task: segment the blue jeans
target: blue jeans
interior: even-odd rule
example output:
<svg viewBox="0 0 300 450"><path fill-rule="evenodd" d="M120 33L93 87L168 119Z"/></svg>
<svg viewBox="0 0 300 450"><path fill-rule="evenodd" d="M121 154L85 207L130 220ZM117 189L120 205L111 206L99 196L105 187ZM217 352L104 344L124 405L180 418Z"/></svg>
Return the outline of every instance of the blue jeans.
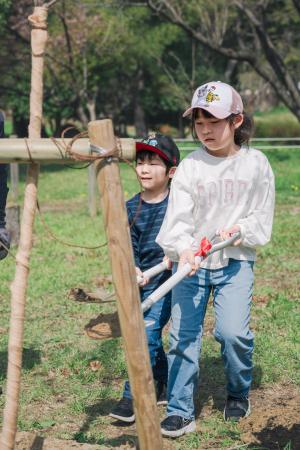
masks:
<svg viewBox="0 0 300 450"><path fill-rule="evenodd" d="M214 334L216 339L221 345L221 350L227 381L227 394L239 398L247 396L249 391L252 379L252 369L253 335L249 328L250 314L253 286L253 262L229 259L229 266L214 270L200 269L193 277L187 277L173 289L170 337L170 348L168 356L169 369L168 392L168 404L167 415L179 415L188 419L195 417L193 397L197 386L199 371L199 359L204 318L210 293L213 292L213 303L215 311L215 327Z"/></svg>
<svg viewBox="0 0 300 450"><path fill-rule="evenodd" d="M170 292L156 303L147 311L144 314L144 318L145 328L148 345L151 366L153 373L153 377L155 381L162 382L167 386L168 374L168 364L166 355L163 347L162 336L162 330L169 320L171 313L171 303L172 293ZM148 297L153 291L150 285L146 285L141 291L141 299L142 301ZM131 399L132 397L129 383L127 380L124 387L123 397Z"/></svg>

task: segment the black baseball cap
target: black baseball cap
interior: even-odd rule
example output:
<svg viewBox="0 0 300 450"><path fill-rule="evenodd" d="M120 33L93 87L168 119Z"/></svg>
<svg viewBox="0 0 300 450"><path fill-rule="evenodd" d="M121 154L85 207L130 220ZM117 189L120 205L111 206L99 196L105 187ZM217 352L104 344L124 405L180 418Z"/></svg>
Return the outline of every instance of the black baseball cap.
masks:
<svg viewBox="0 0 300 450"><path fill-rule="evenodd" d="M180 153L178 148L173 139L168 136L156 133L150 135L145 139L140 142L136 142L136 149L137 155L139 151L147 150L153 152L160 156L163 160L167 161L173 165L178 166L180 159Z"/></svg>

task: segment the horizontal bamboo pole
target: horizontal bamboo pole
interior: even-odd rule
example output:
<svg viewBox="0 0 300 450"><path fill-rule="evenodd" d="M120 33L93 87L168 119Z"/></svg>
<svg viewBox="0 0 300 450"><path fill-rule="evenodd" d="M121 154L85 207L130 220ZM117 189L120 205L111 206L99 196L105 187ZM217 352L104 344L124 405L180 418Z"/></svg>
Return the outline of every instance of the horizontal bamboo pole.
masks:
<svg viewBox="0 0 300 450"><path fill-rule="evenodd" d="M31 158L35 163L64 163L66 159L69 163L75 162L65 150L66 146L73 140L69 138L61 139L57 139L53 140L48 138L34 139L12 138L8 139L0 139L0 163L10 163L14 162L25 163L29 163ZM120 145L121 151L120 157L129 160L135 160L135 140L131 138L120 138ZM72 151L87 156L91 154L89 138L81 138L76 140L75 140L72 146ZM109 151L113 149L105 149Z"/></svg>

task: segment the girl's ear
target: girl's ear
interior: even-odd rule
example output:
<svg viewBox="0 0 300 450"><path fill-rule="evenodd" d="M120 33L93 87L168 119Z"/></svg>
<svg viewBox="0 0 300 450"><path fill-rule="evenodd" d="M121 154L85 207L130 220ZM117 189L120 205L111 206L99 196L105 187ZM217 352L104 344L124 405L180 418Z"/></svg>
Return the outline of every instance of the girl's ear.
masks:
<svg viewBox="0 0 300 450"><path fill-rule="evenodd" d="M243 114L239 114L234 117L234 119L233 124L235 129L238 129L242 124L244 120L244 116Z"/></svg>
<svg viewBox="0 0 300 450"><path fill-rule="evenodd" d="M176 171L177 167L175 166L174 166L170 168L168 173L169 177L169 178L173 178L174 175Z"/></svg>

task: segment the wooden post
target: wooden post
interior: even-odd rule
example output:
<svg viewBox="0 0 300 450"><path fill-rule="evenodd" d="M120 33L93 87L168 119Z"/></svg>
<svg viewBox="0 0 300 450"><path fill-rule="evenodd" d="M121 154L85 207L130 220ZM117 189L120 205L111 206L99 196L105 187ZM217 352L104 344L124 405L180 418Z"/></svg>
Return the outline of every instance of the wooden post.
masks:
<svg viewBox="0 0 300 450"><path fill-rule="evenodd" d="M6 214L7 228L10 233L11 237L11 243L14 245L18 245L20 236L20 207L18 203L19 185L19 163L10 163L10 194L11 202L7 206L6 210Z"/></svg>
<svg viewBox="0 0 300 450"><path fill-rule="evenodd" d="M140 450L159 450L163 448L159 422L152 374L141 308L139 292L136 280L136 276L128 222L121 182L118 161L115 157L102 160L97 165L97 179L100 192L104 222L108 242L112 274L117 300L117 306L121 330L123 338L130 383L133 395ZM88 126L89 136L91 143L108 150L112 150L116 144L111 119L90 122Z"/></svg>
<svg viewBox="0 0 300 450"><path fill-rule="evenodd" d="M18 163L11 163L10 166L10 178L11 190L11 194L12 202L15 204L19 203L18 202L18 196L19 190L18 192L19 182L19 167Z"/></svg>
<svg viewBox="0 0 300 450"><path fill-rule="evenodd" d="M8 350L8 361L6 395L0 450L13 450L15 445L15 439L17 428L17 421L19 406L19 398L21 379L22 358L26 293L29 270L29 261L33 238L33 226L36 209L39 165L33 162L28 166L24 199L24 208L22 218L20 241L16 257L16 270L14 280L12 284L11 311ZM48 35L47 30L47 19L48 9L44 7L35 7L33 15L28 17L32 25L31 38L32 60L30 106L29 138L40 138L41 132L43 88L43 67L44 61L43 57Z"/></svg>
<svg viewBox="0 0 300 450"><path fill-rule="evenodd" d="M88 170L88 207L90 215L92 218L96 217L97 213L97 188L96 171L96 167L94 163L93 163L89 165Z"/></svg>
<svg viewBox="0 0 300 450"><path fill-rule="evenodd" d="M66 146L70 145L73 140L69 138L61 139L37 138L39 139L25 139L21 138L17 139L6 139L0 138L0 163L9 163L14 162L27 164L31 162L31 158L38 163L42 163L69 164L76 163L76 159L72 159L71 155L68 152ZM127 160L135 160L135 140L131 138L119 138L120 148L120 155L119 156ZM87 156L87 162L91 152L89 139L85 138L81 138L74 141L72 145L72 151L78 153L82 156Z"/></svg>

